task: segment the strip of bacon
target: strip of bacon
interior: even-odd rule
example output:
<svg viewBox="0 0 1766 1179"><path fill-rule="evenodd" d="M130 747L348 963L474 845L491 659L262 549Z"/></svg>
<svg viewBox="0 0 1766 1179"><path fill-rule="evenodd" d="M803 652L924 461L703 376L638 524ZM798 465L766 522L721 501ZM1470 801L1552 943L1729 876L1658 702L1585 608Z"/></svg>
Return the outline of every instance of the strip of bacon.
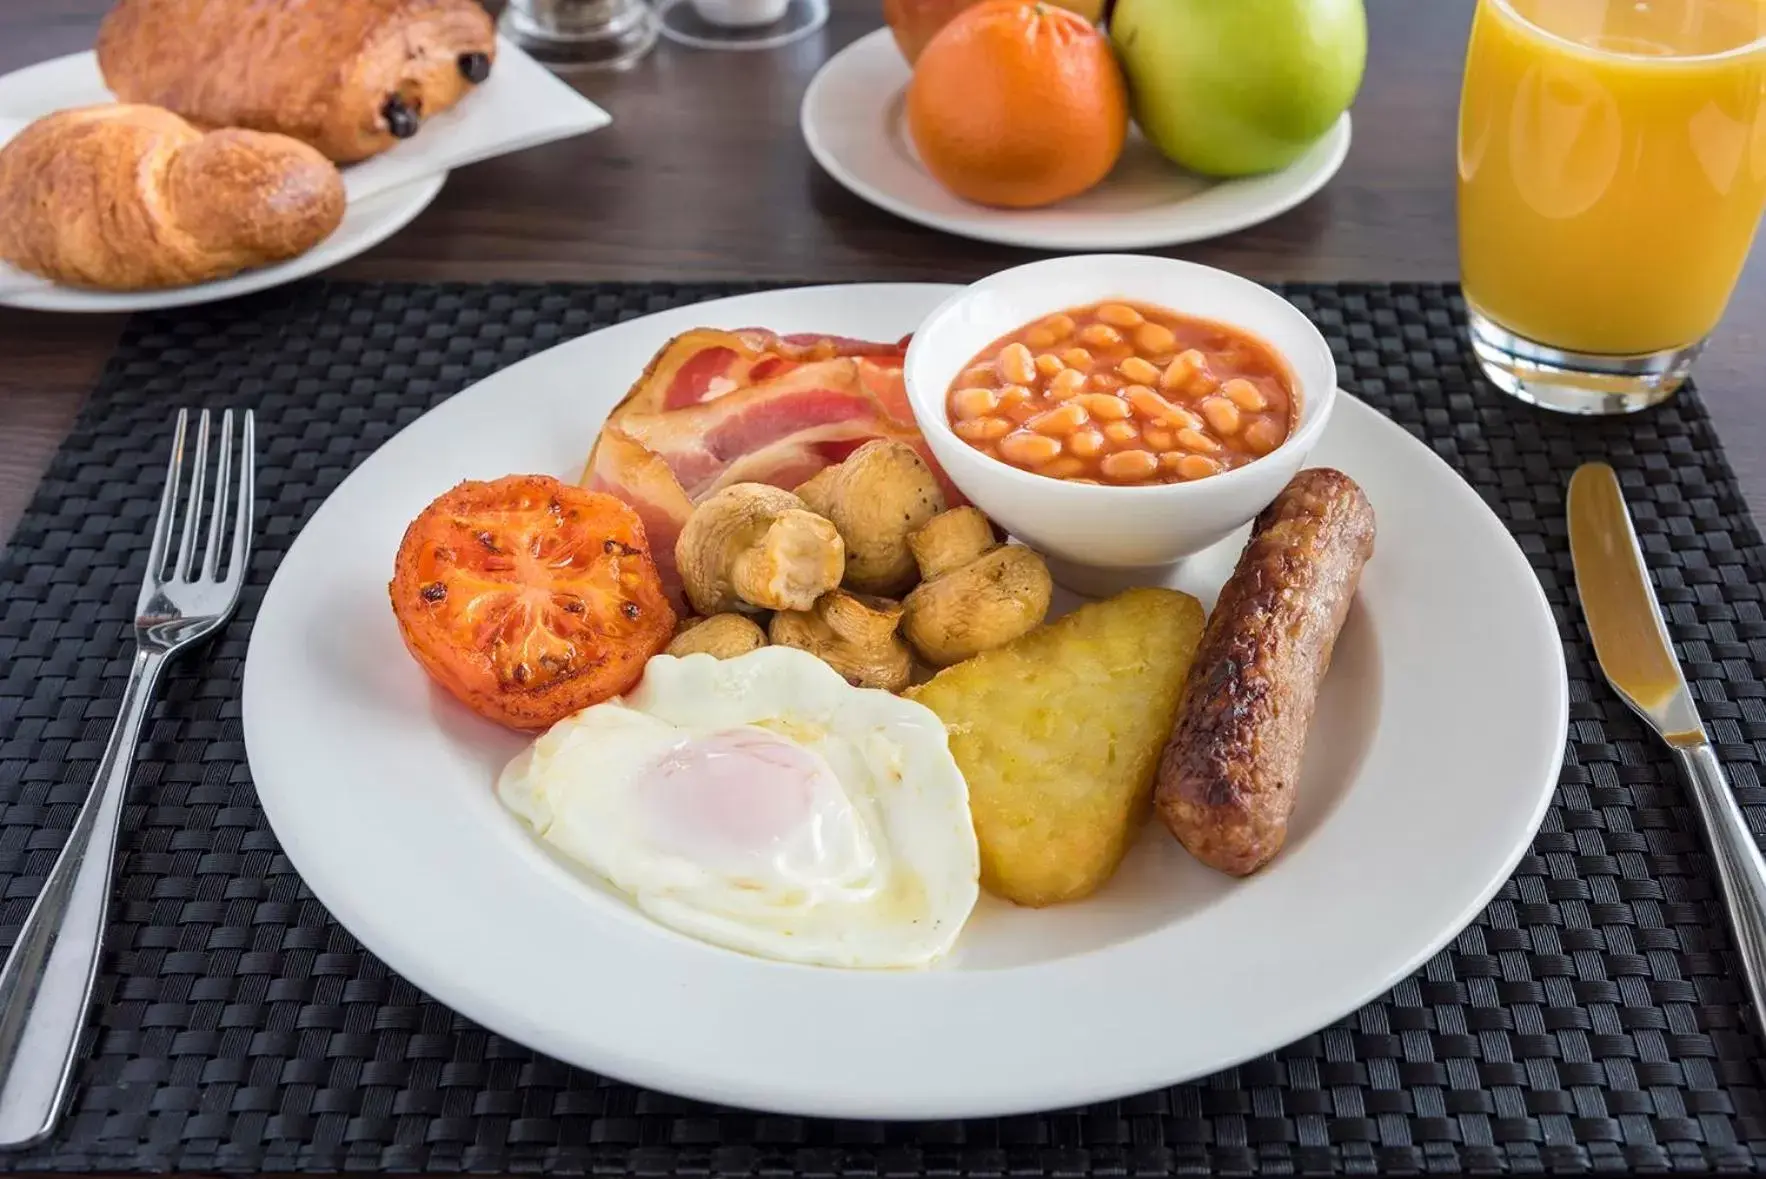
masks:
<svg viewBox="0 0 1766 1179"><path fill-rule="evenodd" d="M734 482L761 482L792 489L873 438L893 438L915 447L932 467L953 506L966 503L935 462L915 424L900 371L907 341L887 345L835 337L781 336L760 328L735 330L695 329L667 343L607 420L581 479L591 488L616 495L638 510L663 583L678 605L682 599L672 548L695 502Z"/></svg>
<svg viewBox="0 0 1766 1179"><path fill-rule="evenodd" d="M638 412L663 412L713 400L732 390L781 375L798 365L843 357L872 357L898 372L905 353L905 341L894 344L873 343L834 337L780 336L761 328L733 330L696 329L673 339L658 354L618 408Z"/></svg>
<svg viewBox="0 0 1766 1179"><path fill-rule="evenodd" d="M624 414L616 426L630 438L663 458L689 496L697 502L728 464L744 455L805 431L841 423L849 424L851 436L876 436L879 431L895 432L899 430L851 380L850 361L836 361L800 367L775 380L727 394L718 400L658 414Z"/></svg>
<svg viewBox="0 0 1766 1179"><path fill-rule="evenodd" d="M635 509L644 527L644 534L665 590L679 610L684 604L675 557L675 542L693 506L665 462L615 428L606 427L598 439L581 482L590 489L614 495Z"/></svg>

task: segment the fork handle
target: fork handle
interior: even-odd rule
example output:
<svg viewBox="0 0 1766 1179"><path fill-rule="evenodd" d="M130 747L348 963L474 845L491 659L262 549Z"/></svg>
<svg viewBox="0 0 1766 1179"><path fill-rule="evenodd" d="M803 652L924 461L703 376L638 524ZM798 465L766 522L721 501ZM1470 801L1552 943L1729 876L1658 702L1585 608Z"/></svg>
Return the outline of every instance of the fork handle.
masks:
<svg viewBox="0 0 1766 1179"><path fill-rule="evenodd" d="M1742 963L1745 982L1759 1026L1766 1027L1766 863L1712 746L1704 741L1674 748L1689 781L1705 828L1719 876L1723 900L1727 910Z"/></svg>
<svg viewBox="0 0 1766 1179"><path fill-rule="evenodd" d="M0 1149L14 1149L36 1143L51 1134L71 1090L74 1068L100 961L123 809L138 738L167 656L137 649L115 723L89 795L77 815L72 830L0 971Z"/></svg>

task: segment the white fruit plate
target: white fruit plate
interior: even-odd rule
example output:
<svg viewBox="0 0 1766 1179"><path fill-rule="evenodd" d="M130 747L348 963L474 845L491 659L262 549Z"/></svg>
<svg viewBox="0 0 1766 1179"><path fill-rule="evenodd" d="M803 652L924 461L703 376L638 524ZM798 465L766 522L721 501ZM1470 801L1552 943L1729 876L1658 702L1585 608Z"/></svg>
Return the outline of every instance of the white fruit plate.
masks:
<svg viewBox="0 0 1766 1179"><path fill-rule="evenodd" d="M1341 167L1351 143L1351 122L1348 113L1290 167L1268 175L1219 181L1187 172L1169 163L1135 130L1110 176L1092 190L1047 208L1005 211L972 204L947 191L928 173L915 152L904 124L904 92L911 73L886 28L864 36L827 61L811 82L801 106L800 128L812 156L837 182L871 204L918 224L982 241L1069 252L1149 249L1187 243L1228 234L1264 222L1298 205L1319 190Z"/></svg>

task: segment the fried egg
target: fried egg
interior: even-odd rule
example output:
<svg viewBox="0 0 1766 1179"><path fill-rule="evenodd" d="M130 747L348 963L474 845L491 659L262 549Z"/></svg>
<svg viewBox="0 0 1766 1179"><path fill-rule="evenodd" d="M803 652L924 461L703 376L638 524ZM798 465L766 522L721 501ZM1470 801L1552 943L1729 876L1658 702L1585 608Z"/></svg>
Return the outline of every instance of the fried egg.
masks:
<svg viewBox="0 0 1766 1179"><path fill-rule="evenodd" d="M925 967L950 948L978 899L979 857L964 780L949 751L945 727L928 708L881 691L855 688L814 655L788 647L765 647L725 661L706 654L652 657L637 690L561 720L504 768L497 795L543 842L604 880L654 920L691 937L761 957L840 968Z"/></svg>

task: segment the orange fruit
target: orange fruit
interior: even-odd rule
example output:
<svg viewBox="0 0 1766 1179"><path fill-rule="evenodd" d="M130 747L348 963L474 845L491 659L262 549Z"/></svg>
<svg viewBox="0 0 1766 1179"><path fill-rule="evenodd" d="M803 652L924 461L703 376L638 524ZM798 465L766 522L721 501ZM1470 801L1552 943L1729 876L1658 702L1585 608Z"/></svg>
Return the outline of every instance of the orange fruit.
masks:
<svg viewBox="0 0 1766 1179"><path fill-rule="evenodd" d="M939 182L961 197L985 205L1020 208L1048 205L1084 191L1104 179L1121 153L1128 126L1128 96L1123 74L1106 37L1080 16L1043 0L987 0L956 15L921 51L907 92L907 129L924 164Z"/></svg>
<svg viewBox="0 0 1766 1179"><path fill-rule="evenodd" d="M915 62L924 46L947 23L962 11L985 0L882 0L884 19L891 29L898 47L910 65ZM1102 18L1103 0L1050 0L1056 4L1077 13L1094 25Z"/></svg>

